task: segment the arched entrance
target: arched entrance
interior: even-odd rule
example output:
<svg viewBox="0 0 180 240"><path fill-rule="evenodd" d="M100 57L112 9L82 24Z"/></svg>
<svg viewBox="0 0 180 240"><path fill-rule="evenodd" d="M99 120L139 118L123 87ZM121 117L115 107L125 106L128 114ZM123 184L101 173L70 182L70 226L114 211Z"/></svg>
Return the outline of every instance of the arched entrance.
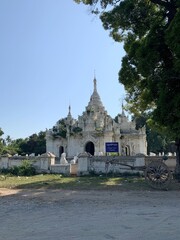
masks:
<svg viewBox="0 0 180 240"><path fill-rule="evenodd" d="M130 148L127 144L125 147L125 154L126 156L130 156Z"/></svg>
<svg viewBox="0 0 180 240"><path fill-rule="evenodd" d="M92 154L90 155L94 155L95 150L93 142L90 141L86 143L85 150L86 152Z"/></svg>
<svg viewBox="0 0 180 240"><path fill-rule="evenodd" d="M64 147L62 146L60 146L59 149L59 157L61 157L61 155L64 151Z"/></svg>

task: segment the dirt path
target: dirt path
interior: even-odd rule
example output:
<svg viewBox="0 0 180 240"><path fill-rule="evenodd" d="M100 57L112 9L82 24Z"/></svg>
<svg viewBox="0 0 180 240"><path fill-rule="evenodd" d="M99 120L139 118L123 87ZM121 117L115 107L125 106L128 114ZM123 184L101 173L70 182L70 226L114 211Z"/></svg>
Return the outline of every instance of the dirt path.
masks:
<svg viewBox="0 0 180 240"><path fill-rule="evenodd" d="M101 240L105 239L140 240L175 240L179 238L180 232L180 191L130 191L126 192L112 191L82 191L48 190L14 190L0 189L0 240L48 240L52 239L69 240L73 239L82 240Z"/></svg>

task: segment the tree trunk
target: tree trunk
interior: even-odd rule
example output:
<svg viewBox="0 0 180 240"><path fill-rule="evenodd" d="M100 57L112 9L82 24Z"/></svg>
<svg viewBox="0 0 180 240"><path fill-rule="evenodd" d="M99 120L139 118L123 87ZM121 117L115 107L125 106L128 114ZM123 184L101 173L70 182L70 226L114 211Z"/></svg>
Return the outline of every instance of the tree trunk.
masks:
<svg viewBox="0 0 180 240"><path fill-rule="evenodd" d="M175 143L176 147L176 163L175 174L176 178L180 181L180 138L179 138L178 139L177 138Z"/></svg>

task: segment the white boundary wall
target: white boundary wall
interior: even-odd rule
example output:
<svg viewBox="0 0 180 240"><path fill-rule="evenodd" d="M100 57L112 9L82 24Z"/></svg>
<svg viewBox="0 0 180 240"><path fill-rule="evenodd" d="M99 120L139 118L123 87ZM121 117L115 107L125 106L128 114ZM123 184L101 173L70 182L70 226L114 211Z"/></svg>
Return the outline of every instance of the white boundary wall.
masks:
<svg viewBox="0 0 180 240"><path fill-rule="evenodd" d="M78 159L78 163L74 164L55 164L55 156L50 153L45 153L40 156L34 157L26 157L18 156L14 157L10 156L0 156L0 169L6 169L10 168L14 166L20 166L23 160L29 160L39 173L43 172L50 173L54 173L68 175L66 176L72 175L76 175L80 176L84 175L88 175L92 173L96 174L119 173L127 172L132 173L138 173L136 172L142 173L142 169L137 169L135 167L140 168L147 165L151 161L155 161L158 159L155 157L146 157L142 156L134 157L117 157L101 156L97 157L97 156L90 157L85 154L81 154ZM176 165L175 157L171 157L165 162L169 168L173 171ZM135 168L134 170L125 165L129 165ZM112 165L111 160L113 163Z"/></svg>
<svg viewBox="0 0 180 240"><path fill-rule="evenodd" d="M137 168L136 167L142 168L141 167L145 166L145 158L143 157L113 157L115 158L102 156L100 157L83 157L78 159L78 166L77 175L82 176L80 175L85 175L93 173L96 174L105 174L112 173L114 174L127 172L130 173L142 173L142 169L136 169L132 170L130 166Z"/></svg>

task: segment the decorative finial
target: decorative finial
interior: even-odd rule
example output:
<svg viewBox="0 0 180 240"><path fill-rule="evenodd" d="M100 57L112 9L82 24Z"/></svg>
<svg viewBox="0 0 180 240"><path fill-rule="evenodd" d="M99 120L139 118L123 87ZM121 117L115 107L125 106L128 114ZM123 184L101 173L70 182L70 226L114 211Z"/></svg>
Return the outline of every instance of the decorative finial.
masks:
<svg viewBox="0 0 180 240"><path fill-rule="evenodd" d="M96 79L96 71L94 69L94 79Z"/></svg>
<svg viewBox="0 0 180 240"><path fill-rule="evenodd" d="M124 109L123 100L122 103L122 116L125 116Z"/></svg>
<svg viewBox="0 0 180 240"><path fill-rule="evenodd" d="M71 117L71 106L69 104L69 108L68 117Z"/></svg>
<svg viewBox="0 0 180 240"><path fill-rule="evenodd" d="M97 83L95 75L94 76L94 91L97 91Z"/></svg>

